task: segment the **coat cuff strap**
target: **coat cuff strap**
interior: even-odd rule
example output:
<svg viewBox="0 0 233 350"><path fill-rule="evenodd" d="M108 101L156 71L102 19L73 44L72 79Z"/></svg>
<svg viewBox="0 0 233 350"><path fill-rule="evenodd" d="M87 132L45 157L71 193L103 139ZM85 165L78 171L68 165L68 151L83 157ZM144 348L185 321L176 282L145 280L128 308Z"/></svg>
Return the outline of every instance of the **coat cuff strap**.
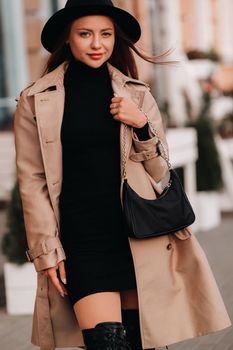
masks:
<svg viewBox="0 0 233 350"><path fill-rule="evenodd" d="M151 150L149 151L143 151L139 153L132 153L129 158L133 161L136 162L141 162L152 159L159 156L158 152L155 150Z"/></svg>
<svg viewBox="0 0 233 350"><path fill-rule="evenodd" d="M60 241L59 237L54 237L40 243L35 247L31 249L26 250L26 254L28 261L32 262L34 259L40 256L45 254L49 254L49 253L57 248L61 247L62 249L62 245Z"/></svg>

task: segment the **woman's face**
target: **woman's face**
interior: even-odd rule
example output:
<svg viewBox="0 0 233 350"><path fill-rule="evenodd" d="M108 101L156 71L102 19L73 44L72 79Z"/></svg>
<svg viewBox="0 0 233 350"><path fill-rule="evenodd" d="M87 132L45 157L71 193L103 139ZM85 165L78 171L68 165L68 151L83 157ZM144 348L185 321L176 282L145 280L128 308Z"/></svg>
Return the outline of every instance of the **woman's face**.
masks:
<svg viewBox="0 0 233 350"><path fill-rule="evenodd" d="M115 33L113 21L108 17L100 15L93 15L89 16L86 16L79 18L72 23L69 36L69 42L72 53L75 58L80 61L93 68L98 68L111 57L113 51L115 40Z"/></svg>

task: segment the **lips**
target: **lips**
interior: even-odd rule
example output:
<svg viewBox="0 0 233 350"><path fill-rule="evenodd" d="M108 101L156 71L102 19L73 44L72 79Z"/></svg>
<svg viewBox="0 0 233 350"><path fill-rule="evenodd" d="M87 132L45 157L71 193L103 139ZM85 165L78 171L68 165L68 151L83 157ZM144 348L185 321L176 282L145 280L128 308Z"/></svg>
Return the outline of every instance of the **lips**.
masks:
<svg viewBox="0 0 233 350"><path fill-rule="evenodd" d="M102 58L103 54L89 54L88 56L93 59L98 59Z"/></svg>

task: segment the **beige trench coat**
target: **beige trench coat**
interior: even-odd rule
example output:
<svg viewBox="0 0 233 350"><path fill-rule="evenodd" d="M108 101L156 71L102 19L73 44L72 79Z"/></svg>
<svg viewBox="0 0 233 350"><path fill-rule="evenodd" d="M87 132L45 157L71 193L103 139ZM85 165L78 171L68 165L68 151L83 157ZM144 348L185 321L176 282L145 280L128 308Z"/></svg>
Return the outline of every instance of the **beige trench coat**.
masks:
<svg viewBox="0 0 233 350"><path fill-rule="evenodd" d="M27 251L29 259L34 263L38 276L38 283L32 327L32 343L39 346L43 350L51 350L57 347L83 347L83 338L67 296L63 299L43 272L44 269L54 266L66 256L59 239L59 211L58 206L62 180L62 148L60 140L60 131L63 115L65 95L63 81L67 64L63 63L56 69L43 77L22 92L18 102L14 121L17 167L29 250ZM143 347L148 348L160 347L223 329L231 324L217 286L203 251L190 229L185 229L174 234L146 240L129 239L135 270L139 302L140 324ZM127 173L129 183L140 195L150 199L155 197L153 186L160 192L167 175L167 164L158 153L156 136L150 131L150 139L141 143L129 127L126 136L127 160ZM145 83L129 78L108 63L114 92L119 96L129 97L147 113L158 132L166 148L167 146L160 115L155 101ZM121 125L121 156L122 154L124 125Z"/></svg>

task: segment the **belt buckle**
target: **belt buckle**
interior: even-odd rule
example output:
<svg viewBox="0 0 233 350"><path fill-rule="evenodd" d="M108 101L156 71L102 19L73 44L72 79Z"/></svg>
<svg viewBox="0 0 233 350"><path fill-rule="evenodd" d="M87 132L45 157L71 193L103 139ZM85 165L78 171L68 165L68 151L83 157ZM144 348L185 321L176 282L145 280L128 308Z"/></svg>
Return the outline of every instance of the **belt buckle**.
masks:
<svg viewBox="0 0 233 350"><path fill-rule="evenodd" d="M28 261L31 262L32 262L32 260L30 256L30 254L28 250L26 250L25 253Z"/></svg>

